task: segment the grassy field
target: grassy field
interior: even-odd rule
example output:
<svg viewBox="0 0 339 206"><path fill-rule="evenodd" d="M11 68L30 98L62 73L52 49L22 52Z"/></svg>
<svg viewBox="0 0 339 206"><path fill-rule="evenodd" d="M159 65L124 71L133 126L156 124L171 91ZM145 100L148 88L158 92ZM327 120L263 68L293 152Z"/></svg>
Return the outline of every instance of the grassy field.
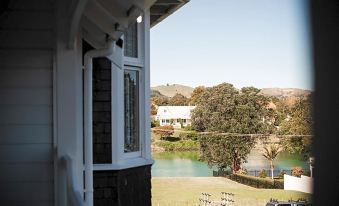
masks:
<svg viewBox="0 0 339 206"><path fill-rule="evenodd" d="M222 177L156 177L152 179L152 206L192 206L199 205L199 197L202 192L211 194L212 195L210 199L220 201L221 196L221 192L227 192L235 194L234 198L235 202L233 205L246 206L265 206L267 201L271 198L282 200L285 200L302 198L311 199L310 195L304 193L291 191L287 191L275 189L258 189L243 185Z"/></svg>

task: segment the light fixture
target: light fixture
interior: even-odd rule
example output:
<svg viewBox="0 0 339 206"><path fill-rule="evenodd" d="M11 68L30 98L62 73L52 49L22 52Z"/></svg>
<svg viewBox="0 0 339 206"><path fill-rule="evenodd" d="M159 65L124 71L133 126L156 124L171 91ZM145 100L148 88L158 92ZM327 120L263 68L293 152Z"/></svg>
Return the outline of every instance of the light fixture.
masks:
<svg viewBox="0 0 339 206"><path fill-rule="evenodd" d="M137 23L141 23L142 21L142 16L141 15L136 19Z"/></svg>

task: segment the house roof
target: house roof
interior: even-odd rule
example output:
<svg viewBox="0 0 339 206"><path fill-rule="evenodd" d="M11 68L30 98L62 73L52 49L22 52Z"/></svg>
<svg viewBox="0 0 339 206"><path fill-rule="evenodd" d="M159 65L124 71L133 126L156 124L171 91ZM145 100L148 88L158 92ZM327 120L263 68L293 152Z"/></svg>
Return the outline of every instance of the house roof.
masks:
<svg viewBox="0 0 339 206"><path fill-rule="evenodd" d="M158 109L157 114L157 118L166 119L191 119L191 111L196 107L194 106L159 106Z"/></svg>
<svg viewBox="0 0 339 206"><path fill-rule="evenodd" d="M158 0L151 6L150 11L150 22L152 28L154 26L166 18L184 5L190 1L188 0Z"/></svg>

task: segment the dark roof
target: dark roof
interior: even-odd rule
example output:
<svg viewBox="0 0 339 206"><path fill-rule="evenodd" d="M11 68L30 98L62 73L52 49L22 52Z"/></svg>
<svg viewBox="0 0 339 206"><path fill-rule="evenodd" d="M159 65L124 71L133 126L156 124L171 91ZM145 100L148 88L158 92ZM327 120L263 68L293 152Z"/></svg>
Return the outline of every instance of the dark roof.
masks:
<svg viewBox="0 0 339 206"><path fill-rule="evenodd" d="M188 2L190 1L188 0L158 0L151 6L150 11L150 21L151 27L155 26L156 24L160 22L167 17L173 13Z"/></svg>

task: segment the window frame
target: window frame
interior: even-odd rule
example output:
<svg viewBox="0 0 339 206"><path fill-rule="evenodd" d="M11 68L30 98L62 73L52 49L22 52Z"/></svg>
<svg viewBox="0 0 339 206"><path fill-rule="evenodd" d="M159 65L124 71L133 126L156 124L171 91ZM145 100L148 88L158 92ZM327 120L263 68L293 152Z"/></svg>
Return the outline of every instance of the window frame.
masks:
<svg viewBox="0 0 339 206"><path fill-rule="evenodd" d="M124 69L123 70L125 75L125 70L137 71L138 73L138 85L139 83L138 90L139 88L138 95L138 107L139 119L138 123L139 129L139 150L137 151L130 152L126 152L124 151L125 147L125 113L124 115L123 126L124 124L123 145L123 158L129 159L131 158L142 157L142 153L143 147L142 141L145 139L144 130L141 123L144 118L144 111L141 103L143 91L142 90L142 82L143 77L142 72L142 68L136 66L124 65ZM124 101L123 108L124 113L125 111L125 103Z"/></svg>
<svg viewBox="0 0 339 206"><path fill-rule="evenodd" d="M133 66L144 67L144 53L142 52L144 48L144 42L142 41L144 38L145 29L143 25L144 25L142 21L141 23L136 23L137 25L137 58L133 57L125 56L124 53L124 46L123 48L123 52L124 64L127 65ZM123 35L121 39L125 40ZM142 19L145 19L143 14Z"/></svg>

